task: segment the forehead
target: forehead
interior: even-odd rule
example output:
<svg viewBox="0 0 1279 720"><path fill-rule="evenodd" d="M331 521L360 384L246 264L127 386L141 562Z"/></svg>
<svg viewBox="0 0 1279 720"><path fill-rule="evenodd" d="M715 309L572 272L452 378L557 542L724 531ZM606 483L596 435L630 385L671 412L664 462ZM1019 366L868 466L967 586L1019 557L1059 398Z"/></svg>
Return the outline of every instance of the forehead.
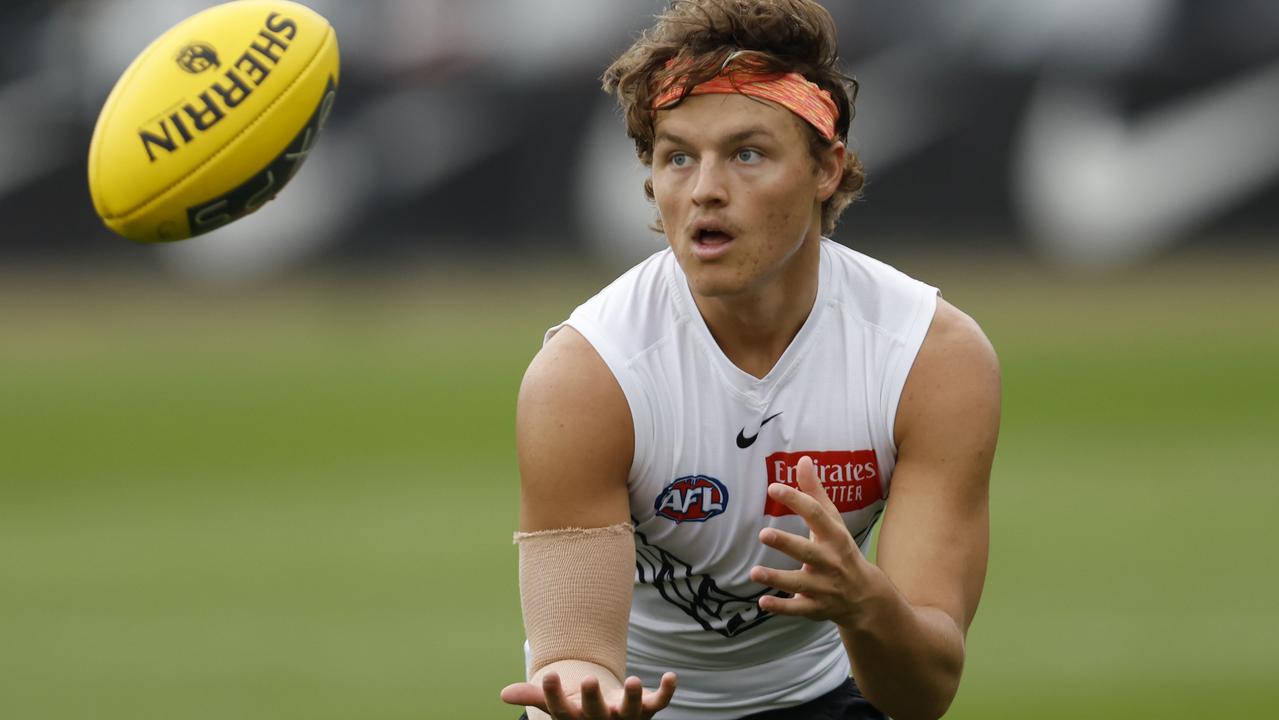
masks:
<svg viewBox="0 0 1279 720"><path fill-rule="evenodd" d="M657 143L674 136L687 141L712 143L753 131L769 136L780 142L806 143L804 121L787 109L770 101L734 94L709 94L689 97L671 109L657 111L654 128Z"/></svg>

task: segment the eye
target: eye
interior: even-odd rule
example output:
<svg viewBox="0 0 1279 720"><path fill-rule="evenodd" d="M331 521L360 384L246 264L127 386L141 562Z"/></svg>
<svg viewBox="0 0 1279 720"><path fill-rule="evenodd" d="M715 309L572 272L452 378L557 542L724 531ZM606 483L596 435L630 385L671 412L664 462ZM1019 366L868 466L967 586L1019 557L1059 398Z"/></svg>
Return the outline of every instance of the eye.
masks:
<svg viewBox="0 0 1279 720"><path fill-rule="evenodd" d="M685 167L691 162L691 158L687 153L679 152L674 152L668 158L668 164L674 167L680 168Z"/></svg>
<svg viewBox="0 0 1279 720"><path fill-rule="evenodd" d="M745 164L756 164L762 160L762 156L757 150L747 148L738 151L735 156L738 161Z"/></svg>

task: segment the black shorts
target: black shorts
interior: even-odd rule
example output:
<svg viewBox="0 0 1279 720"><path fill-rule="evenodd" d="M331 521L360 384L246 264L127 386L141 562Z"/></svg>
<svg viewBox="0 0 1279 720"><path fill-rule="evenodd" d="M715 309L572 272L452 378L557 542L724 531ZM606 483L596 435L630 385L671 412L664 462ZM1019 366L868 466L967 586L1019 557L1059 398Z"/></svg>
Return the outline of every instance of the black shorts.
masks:
<svg viewBox="0 0 1279 720"><path fill-rule="evenodd" d="M872 705L863 696L851 676L834 690L801 705L767 711L746 716L740 720L887 720L887 716Z"/></svg>
<svg viewBox="0 0 1279 720"><path fill-rule="evenodd" d="M863 696L851 677L837 688L804 704L752 714L740 720L887 720L887 716L872 705ZM527 720L527 714L522 714L519 720Z"/></svg>

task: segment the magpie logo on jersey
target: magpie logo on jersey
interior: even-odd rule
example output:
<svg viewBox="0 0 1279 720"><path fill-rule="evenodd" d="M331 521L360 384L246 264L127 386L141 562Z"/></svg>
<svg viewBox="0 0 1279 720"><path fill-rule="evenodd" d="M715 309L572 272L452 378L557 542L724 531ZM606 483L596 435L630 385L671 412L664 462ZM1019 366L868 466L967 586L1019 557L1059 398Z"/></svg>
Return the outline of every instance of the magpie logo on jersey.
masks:
<svg viewBox="0 0 1279 720"><path fill-rule="evenodd" d="M760 608L757 600L765 594L785 598L791 597L790 593L769 588L744 596L728 592L720 588L714 577L696 572L690 563L651 543L643 532L635 530L637 582L652 585L664 600L678 608L701 625L705 630L715 632L725 637L732 637L748 631L775 616Z"/></svg>
<svg viewBox="0 0 1279 720"><path fill-rule="evenodd" d="M704 475L692 475L679 478L667 485L653 503L656 514L678 523L689 522L703 522L724 512L728 503L729 495L726 487L717 479Z"/></svg>

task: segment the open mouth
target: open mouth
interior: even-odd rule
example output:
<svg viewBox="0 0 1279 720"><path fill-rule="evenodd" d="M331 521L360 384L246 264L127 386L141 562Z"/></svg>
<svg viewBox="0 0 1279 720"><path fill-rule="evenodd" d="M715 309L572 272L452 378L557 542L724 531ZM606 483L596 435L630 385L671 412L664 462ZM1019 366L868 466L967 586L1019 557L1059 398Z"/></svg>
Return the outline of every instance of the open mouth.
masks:
<svg viewBox="0 0 1279 720"><path fill-rule="evenodd" d="M692 256L703 262L710 262L715 261L727 255L733 246L735 236L728 228L712 221L700 221L694 225L691 233L692 245Z"/></svg>
<svg viewBox="0 0 1279 720"><path fill-rule="evenodd" d="M715 225L708 224L696 228L692 234L692 238L696 243L704 245L716 245L728 243L734 239L734 236L722 227Z"/></svg>

